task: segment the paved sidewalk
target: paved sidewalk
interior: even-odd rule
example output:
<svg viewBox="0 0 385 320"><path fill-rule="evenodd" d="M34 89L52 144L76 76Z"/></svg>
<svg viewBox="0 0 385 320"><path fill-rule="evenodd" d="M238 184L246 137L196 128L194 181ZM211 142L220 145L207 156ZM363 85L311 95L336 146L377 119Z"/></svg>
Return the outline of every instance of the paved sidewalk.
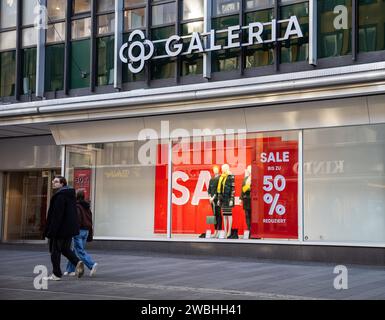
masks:
<svg viewBox="0 0 385 320"><path fill-rule="evenodd" d="M335 265L322 263L274 261L217 257L188 256L147 253L114 251L108 252L96 250L90 252L99 265L96 277L90 278L88 269L83 278L63 277L63 281L49 282L48 290L35 290L33 285L34 277L33 270L36 265L45 265L51 270L50 258L44 247L16 246L0 245L0 299L109 299L194 300L230 300L321 299L385 299L385 269L381 267L359 266L348 265L348 290L336 290L332 284L336 276L333 272ZM62 267L64 271L66 260L63 256Z"/></svg>

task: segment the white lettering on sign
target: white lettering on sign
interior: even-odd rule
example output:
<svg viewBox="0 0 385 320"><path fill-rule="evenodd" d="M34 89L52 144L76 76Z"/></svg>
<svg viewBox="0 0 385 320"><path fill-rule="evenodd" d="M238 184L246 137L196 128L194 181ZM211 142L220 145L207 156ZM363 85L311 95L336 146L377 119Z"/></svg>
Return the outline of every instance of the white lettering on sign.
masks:
<svg viewBox="0 0 385 320"><path fill-rule="evenodd" d="M223 33L227 31L227 44L223 46L215 43L217 31L213 30L203 33L194 32L190 35L181 37L177 35L173 35L167 39L157 40L158 49L163 49L158 45L164 42L164 49L167 55L158 55L153 57L155 50L155 46L153 42L145 38L143 31L137 29L131 33L128 39L127 43L123 44L119 51L119 57L122 62L128 64L128 68L131 73L138 73L142 71L147 60L154 59L160 59L170 57L175 57L181 55L189 55L195 53L202 53L224 49L235 48L257 44L270 43L274 43L278 41L284 41L290 38L302 38L303 34L297 16L291 16L290 18L276 21L274 18L271 22L260 23L262 22L253 22L246 26L237 25L228 27L227 30L221 30L217 32ZM266 25L268 30L271 30L271 39L263 39L263 32ZM187 50L183 53L183 39L191 38ZM277 25L279 30L285 30L284 38L277 38ZM248 42L242 43L242 33L248 31Z"/></svg>
<svg viewBox="0 0 385 320"><path fill-rule="evenodd" d="M268 153L261 153L260 157L260 161L263 163L278 162L289 162L289 152L285 152L271 152L267 154Z"/></svg>

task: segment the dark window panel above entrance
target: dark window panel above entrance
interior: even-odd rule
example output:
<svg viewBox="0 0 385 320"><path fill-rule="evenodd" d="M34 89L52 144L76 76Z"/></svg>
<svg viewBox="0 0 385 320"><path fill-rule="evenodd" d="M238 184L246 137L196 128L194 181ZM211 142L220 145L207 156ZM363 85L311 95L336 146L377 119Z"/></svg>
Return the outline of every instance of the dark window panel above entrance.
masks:
<svg viewBox="0 0 385 320"><path fill-rule="evenodd" d="M15 73L16 55L16 51L15 50L11 51L5 52L0 53L0 97L4 97L13 96L15 92L15 86L16 78Z"/></svg>

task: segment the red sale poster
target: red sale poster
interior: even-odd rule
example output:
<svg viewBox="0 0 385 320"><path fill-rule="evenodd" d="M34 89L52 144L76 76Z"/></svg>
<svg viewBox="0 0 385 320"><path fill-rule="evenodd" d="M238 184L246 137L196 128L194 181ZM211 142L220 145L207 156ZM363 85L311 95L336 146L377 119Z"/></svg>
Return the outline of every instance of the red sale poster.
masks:
<svg viewBox="0 0 385 320"><path fill-rule="evenodd" d="M252 212L250 238L283 238L292 239L298 237L297 198L297 182L298 176L296 172L298 157L298 141L283 141L280 137L237 140L225 140L223 146L213 142L211 150L212 154L207 157L207 151L202 146L191 143L181 145L172 152L173 159L172 178L173 191L172 196L172 234L202 234L209 228L213 232L215 226L206 224L206 217L213 214L207 191L214 165L220 168L222 164L226 163L230 165L230 171L235 177L235 205L232 211L232 228L238 230L238 234L242 235L247 228L245 213L242 205L239 201L246 167L251 164L252 170L251 197ZM166 233L167 227L167 174L168 170L167 161L158 159L156 170L154 233ZM167 145L158 145L158 158L162 148L167 148Z"/></svg>
<svg viewBox="0 0 385 320"><path fill-rule="evenodd" d="M86 201L90 201L90 189L91 173L91 169L76 169L75 167L74 172L74 187L76 191L81 190L83 190L85 194L85 199Z"/></svg>

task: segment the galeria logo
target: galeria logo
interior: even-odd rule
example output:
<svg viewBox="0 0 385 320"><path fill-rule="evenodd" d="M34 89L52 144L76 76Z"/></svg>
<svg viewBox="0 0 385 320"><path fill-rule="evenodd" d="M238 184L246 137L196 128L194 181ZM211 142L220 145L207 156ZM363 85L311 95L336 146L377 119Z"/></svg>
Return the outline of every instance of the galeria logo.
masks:
<svg viewBox="0 0 385 320"><path fill-rule="evenodd" d="M146 39L144 33L140 30L136 30L131 33L128 39L128 42L123 45L120 50L119 55L122 62L127 63L129 70L133 73L139 73L143 68L145 64L145 61L149 60L154 54L154 46L152 42ZM139 36L140 39L145 41L133 41L135 36ZM128 60L123 53L128 47L128 53L127 51ZM136 55L134 55L134 52L139 53ZM148 52L146 55L146 51Z"/></svg>

